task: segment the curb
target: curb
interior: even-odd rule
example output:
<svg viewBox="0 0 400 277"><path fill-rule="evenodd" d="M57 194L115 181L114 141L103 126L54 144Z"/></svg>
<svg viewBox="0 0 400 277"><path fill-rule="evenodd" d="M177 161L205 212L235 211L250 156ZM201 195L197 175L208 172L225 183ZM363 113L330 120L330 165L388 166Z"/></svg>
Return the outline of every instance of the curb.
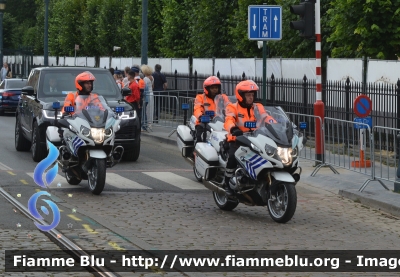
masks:
<svg viewBox="0 0 400 277"><path fill-rule="evenodd" d="M142 131L141 136L146 137L152 138L159 141L159 142L168 144L172 145L176 145L176 140L172 139L168 137L163 137L155 135L150 134L152 133L143 132Z"/></svg>
<svg viewBox="0 0 400 277"><path fill-rule="evenodd" d="M379 198L374 195L375 194L364 192L360 192L357 190L339 190L339 195L340 195L351 200L358 202L365 205L385 212L395 216L400 217L400 207L390 203L384 202L375 198ZM386 191L385 191L385 193L391 193Z"/></svg>

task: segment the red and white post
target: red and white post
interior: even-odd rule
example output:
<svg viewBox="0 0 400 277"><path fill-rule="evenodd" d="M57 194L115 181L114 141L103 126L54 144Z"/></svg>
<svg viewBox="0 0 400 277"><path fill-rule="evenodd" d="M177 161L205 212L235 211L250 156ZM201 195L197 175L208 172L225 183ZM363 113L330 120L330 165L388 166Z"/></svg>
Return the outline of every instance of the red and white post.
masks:
<svg viewBox="0 0 400 277"><path fill-rule="evenodd" d="M316 119L315 130L315 141L316 145L315 150L315 156L317 164L321 162L324 163L324 135L322 129L321 122L323 125L324 117L324 104L322 101L322 80L321 57L321 47L320 14L320 0L316 0L315 7L315 18L316 52L316 101L314 104L314 115L321 118L322 122L318 119Z"/></svg>

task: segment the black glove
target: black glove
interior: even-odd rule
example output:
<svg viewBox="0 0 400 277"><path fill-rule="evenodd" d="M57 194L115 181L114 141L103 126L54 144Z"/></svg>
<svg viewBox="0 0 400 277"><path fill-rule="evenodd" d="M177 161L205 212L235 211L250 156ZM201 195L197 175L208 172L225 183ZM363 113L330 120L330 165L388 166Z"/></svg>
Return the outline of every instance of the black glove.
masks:
<svg viewBox="0 0 400 277"><path fill-rule="evenodd" d="M230 131L230 133L234 136L239 136L243 135L243 131L241 130L237 127L232 127Z"/></svg>

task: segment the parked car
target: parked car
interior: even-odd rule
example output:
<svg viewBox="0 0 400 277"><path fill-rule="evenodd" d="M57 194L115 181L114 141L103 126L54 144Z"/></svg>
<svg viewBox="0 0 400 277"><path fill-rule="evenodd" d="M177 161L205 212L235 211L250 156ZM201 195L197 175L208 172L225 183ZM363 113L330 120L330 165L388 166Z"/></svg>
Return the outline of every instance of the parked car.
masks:
<svg viewBox="0 0 400 277"><path fill-rule="evenodd" d="M47 156L46 135L46 130L48 126L54 125L54 121L55 111L50 111L53 102L59 101L62 107L66 96L70 92L76 92L75 79L77 75L85 71L90 71L95 77L93 92L103 96L113 110L117 106L124 106L124 111L121 117L120 131L116 132L115 146L120 145L124 147L124 154L123 159L131 161L137 161L140 151L140 137L141 133L140 122L137 113L131 105L123 99L122 93L109 71L105 69L84 67L43 67L32 69L28 78L27 86L23 88L16 114L15 135L15 147L17 151L27 151L31 150L33 160L39 162ZM58 117L62 116L60 111Z"/></svg>
<svg viewBox="0 0 400 277"><path fill-rule="evenodd" d="M17 107L22 88L26 86L28 80L24 79L6 79L1 82L0 87L0 115L3 115L5 111L6 112L16 112Z"/></svg>

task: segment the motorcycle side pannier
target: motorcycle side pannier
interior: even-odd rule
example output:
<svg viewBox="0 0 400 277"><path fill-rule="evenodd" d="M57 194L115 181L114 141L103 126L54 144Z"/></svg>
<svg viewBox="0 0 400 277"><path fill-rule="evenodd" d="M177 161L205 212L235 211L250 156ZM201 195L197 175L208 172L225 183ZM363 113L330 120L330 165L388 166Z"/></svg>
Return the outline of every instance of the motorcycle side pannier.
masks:
<svg viewBox="0 0 400 277"><path fill-rule="evenodd" d="M177 137L178 135L177 144L179 149L184 157L189 157L192 155L194 147L194 141L192 136L190 132L190 128L184 125L179 125L177 128Z"/></svg>
<svg viewBox="0 0 400 277"><path fill-rule="evenodd" d="M219 161L217 152L216 151L212 146L207 143L197 143L195 149L195 166L198 172L207 180L214 178L216 174L217 170L217 168L210 168L210 167L219 165ZM208 172L206 177L206 172L207 168L209 168Z"/></svg>

